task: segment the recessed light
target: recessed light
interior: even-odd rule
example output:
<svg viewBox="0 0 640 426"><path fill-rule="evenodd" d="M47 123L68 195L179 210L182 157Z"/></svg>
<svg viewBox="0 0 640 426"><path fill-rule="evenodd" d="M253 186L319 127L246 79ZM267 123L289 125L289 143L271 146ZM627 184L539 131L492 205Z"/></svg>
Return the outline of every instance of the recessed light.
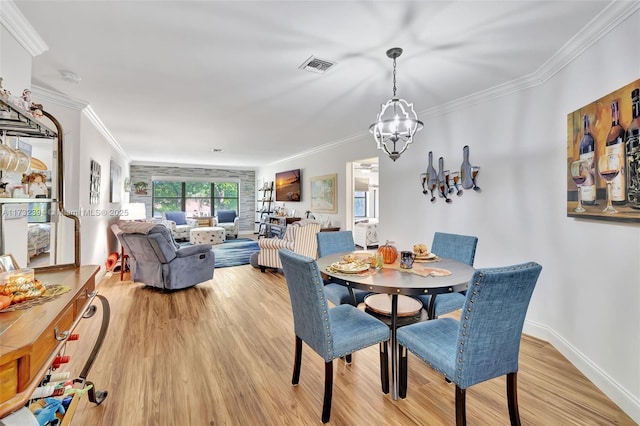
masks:
<svg viewBox="0 0 640 426"><path fill-rule="evenodd" d="M60 72L63 80L72 83L77 84L81 81L81 77L75 73L71 71L67 71L65 70Z"/></svg>
<svg viewBox="0 0 640 426"><path fill-rule="evenodd" d="M213 148L209 150L212 152L222 152L225 150L218 148Z"/></svg>

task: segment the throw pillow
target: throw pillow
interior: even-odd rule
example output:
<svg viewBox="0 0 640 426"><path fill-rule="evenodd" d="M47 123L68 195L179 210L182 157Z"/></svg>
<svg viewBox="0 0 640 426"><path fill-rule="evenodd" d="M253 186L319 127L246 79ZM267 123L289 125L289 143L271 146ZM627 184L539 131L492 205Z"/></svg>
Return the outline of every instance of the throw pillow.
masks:
<svg viewBox="0 0 640 426"><path fill-rule="evenodd" d="M175 222L176 225L185 225L187 224L186 220L186 216L185 212L181 212L180 211L176 212L166 212L165 215L166 220L170 220L174 222Z"/></svg>
<svg viewBox="0 0 640 426"><path fill-rule="evenodd" d="M236 217L236 212L233 210L219 210L217 213L218 223L229 223L234 222L234 221Z"/></svg>

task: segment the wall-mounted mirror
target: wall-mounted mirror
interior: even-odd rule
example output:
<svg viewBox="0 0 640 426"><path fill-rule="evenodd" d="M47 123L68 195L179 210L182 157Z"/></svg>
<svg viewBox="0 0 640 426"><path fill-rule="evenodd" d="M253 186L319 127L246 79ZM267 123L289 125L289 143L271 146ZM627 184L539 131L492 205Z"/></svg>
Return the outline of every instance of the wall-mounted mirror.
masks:
<svg viewBox="0 0 640 426"><path fill-rule="evenodd" d="M56 119L43 111L44 115L53 123L54 130L35 117L28 111L0 96L0 255L12 255L19 267L25 267L42 269L69 266L79 266L79 219L63 211L63 178L60 172L63 168L62 137L62 129Z"/></svg>

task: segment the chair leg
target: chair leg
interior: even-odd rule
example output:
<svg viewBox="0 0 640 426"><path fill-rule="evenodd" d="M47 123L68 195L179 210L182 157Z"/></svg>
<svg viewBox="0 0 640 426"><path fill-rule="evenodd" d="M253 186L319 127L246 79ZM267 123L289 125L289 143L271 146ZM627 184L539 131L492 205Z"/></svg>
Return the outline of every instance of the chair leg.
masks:
<svg viewBox="0 0 640 426"><path fill-rule="evenodd" d="M325 423L329 422L331 411L332 394L333 380L333 361L325 362L325 385L323 406L322 417L322 422Z"/></svg>
<svg viewBox="0 0 640 426"><path fill-rule="evenodd" d="M456 385L455 397L456 413L456 426L466 426L466 390L461 388Z"/></svg>
<svg viewBox="0 0 640 426"><path fill-rule="evenodd" d="M261 265L260 266L260 271L263 273L267 272L266 271L266 267Z"/></svg>
<svg viewBox="0 0 640 426"><path fill-rule="evenodd" d="M295 354L293 374L292 381L292 385L296 386L299 382L301 366L302 346L302 339L296 335L295 344Z"/></svg>
<svg viewBox="0 0 640 426"><path fill-rule="evenodd" d="M352 354L348 354L343 358L345 358L345 362L348 364L351 364L352 362Z"/></svg>
<svg viewBox="0 0 640 426"><path fill-rule="evenodd" d="M435 307L436 295L434 294L432 295L431 295L427 309L427 313L429 321L430 320L437 319L437 315L435 313Z"/></svg>
<svg viewBox="0 0 640 426"><path fill-rule="evenodd" d="M507 373L507 390L508 406L511 426L520 426L520 421L518 405L517 396L517 372L512 373Z"/></svg>
<svg viewBox="0 0 640 426"><path fill-rule="evenodd" d="M381 382L382 390L384 394L389 394L389 375L388 352L388 347L387 342L382 342L379 344L380 352L380 368Z"/></svg>
<svg viewBox="0 0 640 426"><path fill-rule="evenodd" d="M399 345L399 398L405 399L407 394L408 378L408 350L401 345Z"/></svg>

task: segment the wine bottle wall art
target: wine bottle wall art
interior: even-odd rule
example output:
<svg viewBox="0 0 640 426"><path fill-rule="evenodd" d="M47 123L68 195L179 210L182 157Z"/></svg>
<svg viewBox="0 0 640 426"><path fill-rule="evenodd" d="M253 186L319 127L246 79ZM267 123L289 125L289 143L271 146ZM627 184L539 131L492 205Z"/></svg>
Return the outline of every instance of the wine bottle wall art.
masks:
<svg viewBox="0 0 640 426"><path fill-rule="evenodd" d="M433 163L433 151L428 152L428 163L426 171L420 174L420 178L421 190L423 194L429 196L431 202L435 203L438 198L443 199L447 204L451 204L455 196L459 197L463 195L465 189L477 192L481 192L481 188L477 183L477 179L480 167L472 164L469 159L469 146L463 147L463 161L459 169L454 170L446 168L443 157L439 157L438 162L438 170L435 169Z"/></svg>
<svg viewBox="0 0 640 426"><path fill-rule="evenodd" d="M640 78L569 114L567 118L568 129L567 138L567 216L628 222L640 222Z"/></svg>

